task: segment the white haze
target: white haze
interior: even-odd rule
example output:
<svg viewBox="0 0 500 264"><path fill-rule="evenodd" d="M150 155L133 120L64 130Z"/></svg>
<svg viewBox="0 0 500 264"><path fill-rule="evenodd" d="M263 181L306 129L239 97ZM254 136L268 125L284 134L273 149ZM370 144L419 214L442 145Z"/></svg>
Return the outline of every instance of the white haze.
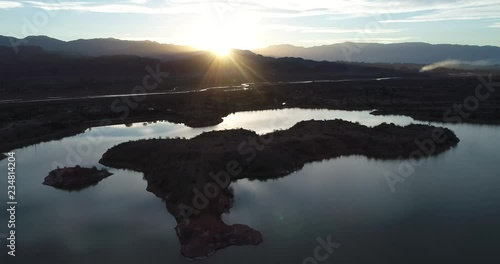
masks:
<svg viewBox="0 0 500 264"><path fill-rule="evenodd" d="M491 64L488 60L470 61L450 60L446 60L444 61L443 61L432 64L425 66L421 69L421 72L425 72L434 70L438 68L446 68L451 69L449 68L460 69L473 69L478 67L482 67L491 65Z"/></svg>

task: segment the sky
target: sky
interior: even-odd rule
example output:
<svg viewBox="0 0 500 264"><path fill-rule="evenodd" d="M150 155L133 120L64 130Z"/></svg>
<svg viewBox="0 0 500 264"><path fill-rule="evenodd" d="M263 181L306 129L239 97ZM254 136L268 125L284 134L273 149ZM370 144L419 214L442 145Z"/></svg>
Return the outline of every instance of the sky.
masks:
<svg viewBox="0 0 500 264"><path fill-rule="evenodd" d="M68 40L110 37L131 40L147 40L212 49L222 46L243 49L255 49L271 45L286 44L309 47L350 41L361 42L395 43L400 42L426 42L434 44L500 45L500 0L401 0L397 1L387 0L222 0L80 0L74 1L60 0L5 1L0 0L0 35L23 38L29 35L44 35L63 40Z"/></svg>

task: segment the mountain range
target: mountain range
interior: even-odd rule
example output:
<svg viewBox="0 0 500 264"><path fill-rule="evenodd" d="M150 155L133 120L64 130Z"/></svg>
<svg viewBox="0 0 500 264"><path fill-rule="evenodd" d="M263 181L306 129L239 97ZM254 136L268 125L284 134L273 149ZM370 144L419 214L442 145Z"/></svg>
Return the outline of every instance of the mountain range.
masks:
<svg viewBox="0 0 500 264"><path fill-rule="evenodd" d="M300 58L318 61L331 61L377 63L398 63L431 64L451 60L456 64L461 63L476 66L500 65L500 47L492 46L476 46L443 44L437 45L425 43L409 43L387 44L346 42L338 44L312 47L307 48L289 45L279 45L253 50L254 53L270 57L289 57ZM109 38L103 39L83 39L71 41L64 41L44 36L31 36L21 39L12 37L0 36L0 46L14 47L17 51L19 46L33 46L40 47L45 51L67 56L80 56L93 57L119 55L129 55L166 60L177 59L200 52L192 47L161 43L150 41L132 41Z"/></svg>
<svg viewBox="0 0 500 264"><path fill-rule="evenodd" d="M500 64L500 47L492 46L479 46L457 45L444 44L436 45L425 43L408 43L386 44L345 42L345 43L305 48L289 45L279 45L255 50L253 51L264 56L279 57L300 57L306 59L321 61L344 61L374 63L402 63L431 64L449 60L460 61L466 64L470 64L480 66Z"/></svg>
<svg viewBox="0 0 500 264"><path fill-rule="evenodd" d="M92 57L116 55L130 55L163 59L171 59L187 53L197 52L197 50L191 47L168 44L163 44L151 41L134 41L120 40L111 38L101 39L83 39L71 41L64 41L44 36L30 36L23 39L13 38L15 37L0 36L0 46L8 46L12 47L25 46L37 46L42 48L43 50L69 56L87 56Z"/></svg>

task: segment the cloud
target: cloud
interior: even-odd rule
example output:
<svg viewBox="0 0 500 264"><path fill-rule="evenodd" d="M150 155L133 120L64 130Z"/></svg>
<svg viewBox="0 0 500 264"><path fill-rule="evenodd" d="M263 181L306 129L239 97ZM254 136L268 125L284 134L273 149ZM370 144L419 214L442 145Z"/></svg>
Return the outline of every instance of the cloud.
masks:
<svg viewBox="0 0 500 264"><path fill-rule="evenodd" d="M0 9L4 9L17 8L22 7L22 4L18 2L8 1L0 1Z"/></svg>
<svg viewBox="0 0 500 264"><path fill-rule="evenodd" d="M61 10L87 12L102 13L116 13L139 14L170 14L193 13L199 11L199 5L176 4L174 5L165 4L161 7L157 7L146 5L149 1L141 0L131 0L122 4L108 3L110 4L104 4L89 2L75 2L63 1L50 3L39 1L25 1L25 3L29 4L33 7L48 10Z"/></svg>
<svg viewBox="0 0 500 264"><path fill-rule="evenodd" d="M500 1L496 0L406 0L392 1L370 0L338 0L334 1L316 0L233 0L135 0L99 2L83 1L62 1L50 3L41 1L23 1L27 5L48 10L67 10L103 13L169 14L203 13L209 11L216 12L247 12L263 18L285 18L326 16L334 20L361 17L380 17L380 21L386 23L421 22L455 20L479 20L497 18L500 13ZM8 1L0 1L0 7L20 7L20 3Z"/></svg>
<svg viewBox="0 0 500 264"><path fill-rule="evenodd" d="M212 12L234 13L239 12L251 13L261 18L287 18L324 16L332 20L366 17L376 17L377 22L388 23L408 23L456 20L473 20L496 19L500 13L500 0L404 0L392 1L370 0L338 0L334 1L314 0L228 0L141 0L107 1L83 0L78 1L58 0L48 1L34 0L22 2L27 6L49 10L65 10L85 12L108 13L155 14L198 14ZM0 1L0 8L19 7L23 4L9 1ZM316 33L344 33L334 29L310 29Z"/></svg>
<svg viewBox="0 0 500 264"><path fill-rule="evenodd" d="M316 34L314 33L329 34L347 34L351 33L358 34L388 34L402 32L398 29L384 29L380 28L371 30L372 29L356 29L350 28L328 27L319 27L299 26L280 24L275 24L273 25L268 25L263 27L264 31L265 30L273 31L271 30L294 32Z"/></svg>
<svg viewBox="0 0 500 264"><path fill-rule="evenodd" d="M236 2L244 2L259 8L259 12L262 12L263 16L272 17L316 16L323 15L328 15L333 19L341 19L361 17L374 17L379 16L391 21L393 17L406 17L415 21L423 20L427 18L437 20L437 17L443 16L442 20L454 19L466 16L470 19L483 19L482 15L493 16L498 17L498 13L494 13L500 6L499 0L478 0L474 1L468 0L407 0L391 1L369 0L338 0L334 1L314 0L303 1L293 0L276 0L272 1L262 0L255 0L241 1L233 0ZM410 15L417 13L424 13L424 15L413 17Z"/></svg>
<svg viewBox="0 0 500 264"><path fill-rule="evenodd" d="M415 16L411 16L401 19L387 20L381 22L390 23L406 23L429 22L463 20L481 20L498 18L500 11L500 2L495 0L488 0L486 1L470 1L466 3L459 1L455 4L442 6L442 8L431 10L425 14Z"/></svg>
<svg viewBox="0 0 500 264"><path fill-rule="evenodd" d="M149 0L129 0L128 2L132 4L145 4L149 2Z"/></svg>
<svg viewBox="0 0 500 264"><path fill-rule="evenodd" d="M490 25L489 27L492 28L500 28L500 22L496 22L496 23Z"/></svg>

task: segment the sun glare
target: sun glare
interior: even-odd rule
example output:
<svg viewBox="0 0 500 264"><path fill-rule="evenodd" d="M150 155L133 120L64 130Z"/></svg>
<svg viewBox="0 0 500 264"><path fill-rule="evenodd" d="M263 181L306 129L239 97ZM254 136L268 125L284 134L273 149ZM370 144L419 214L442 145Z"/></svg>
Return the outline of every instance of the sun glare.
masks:
<svg viewBox="0 0 500 264"><path fill-rule="evenodd" d="M220 57L228 57L233 49L251 49L255 47L256 35L256 28L257 22L244 16L239 16L228 20L221 21L217 19L206 17L201 17L192 27L187 41L192 45L200 49L210 51Z"/></svg>
<svg viewBox="0 0 500 264"><path fill-rule="evenodd" d="M226 57L230 55L231 51L231 49L230 48L220 47L216 47L218 48L213 48L212 51L214 53L218 56L221 57Z"/></svg>
<svg viewBox="0 0 500 264"><path fill-rule="evenodd" d="M204 42L197 46L201 49L213 52L215 54L220 57L226 57L230 55L232 49L235 48L235 43L232 38L232 34L229 33L222 29L212 28L210 36L203 38Z"/></svg>

